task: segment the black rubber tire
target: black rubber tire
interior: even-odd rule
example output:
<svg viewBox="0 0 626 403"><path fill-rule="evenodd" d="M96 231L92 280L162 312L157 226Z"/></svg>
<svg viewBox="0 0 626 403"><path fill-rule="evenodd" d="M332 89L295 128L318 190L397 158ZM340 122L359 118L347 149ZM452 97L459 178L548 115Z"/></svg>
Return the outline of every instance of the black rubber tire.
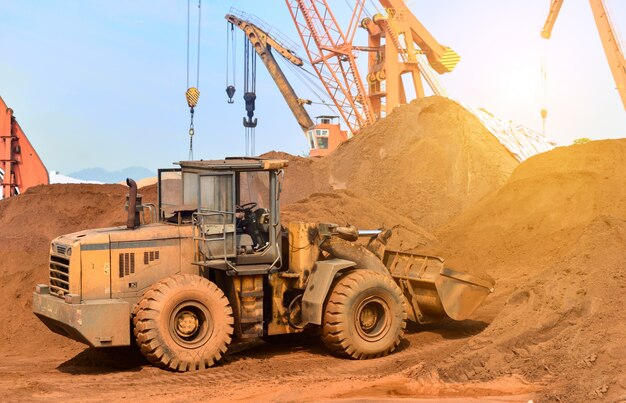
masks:
<svg viewBox="0 0 626 403"><path fill-rule="evenodd" d="M232 309L223 292L213 283L203 277L187 274L179 274L167 278L155 284L147 291L139 302L133 319L136 342L142 353L149 362L160 367L181 372L205 369L216 364L225 354L232 339L234 322Z"/></svg>
<svg viewBox="0 0 626 403"><path fill-rule="evenodd" d="M331 292L325 308L322 329L322 339L325 345L335 354L354 359L369 359L387 355L395 350L403 337L407 317L404 299L402 292L390 276L369 270L355 270L340 278L335 284Z"/></svg>

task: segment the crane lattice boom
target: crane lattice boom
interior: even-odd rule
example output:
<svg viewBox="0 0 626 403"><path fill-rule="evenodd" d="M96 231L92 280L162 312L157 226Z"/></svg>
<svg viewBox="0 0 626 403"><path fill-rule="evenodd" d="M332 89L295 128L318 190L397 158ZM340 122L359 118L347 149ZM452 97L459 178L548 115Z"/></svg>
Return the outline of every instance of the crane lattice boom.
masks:
<svg viewBox="0 0 626 403"><path fill-rule="evenodd" d="M373 123L375 119L360 76L357 68L352 41L366 0L356 0L353 12L348 28L344 34L326 1L327 0L285 0L312 65L334 103L339 113L348 126L351 133L356 133L363 127Z"/></svg>

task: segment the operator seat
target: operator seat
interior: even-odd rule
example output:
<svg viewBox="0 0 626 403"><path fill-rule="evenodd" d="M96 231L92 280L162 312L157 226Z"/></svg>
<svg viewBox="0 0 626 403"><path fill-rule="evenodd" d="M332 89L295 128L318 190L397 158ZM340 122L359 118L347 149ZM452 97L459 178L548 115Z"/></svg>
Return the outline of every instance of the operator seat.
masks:
<svg viewBox="0 0 626 403"><path fill-rule="evenodd" d="M269 210L264 208L259 208L253 211L252 208L247 209L237 206L236 224L237 246L237 254L248 254L263 250L269 243L269 227L270 217Z"/></svg>

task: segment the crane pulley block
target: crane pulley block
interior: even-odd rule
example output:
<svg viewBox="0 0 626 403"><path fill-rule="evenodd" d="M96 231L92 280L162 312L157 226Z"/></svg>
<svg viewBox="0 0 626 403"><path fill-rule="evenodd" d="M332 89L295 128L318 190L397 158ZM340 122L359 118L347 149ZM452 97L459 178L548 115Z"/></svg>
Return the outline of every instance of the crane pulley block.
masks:
<svg viewBox="0 0 626 403"><path fill-rule="evenodd" d="M257 126L257 119L255 118L253 119L255 109L255 105L256 95L254 92L246 92L244 95L245 106L247 114L247 120L245 116L243 119L243 126L247 128L253 128Z"/></svg>
<svg viewBox="0 0 626 403"><path fill-rule="evenodd" d="M186 92L186 97L188 105L190 108L194 108L197 104L199 100L200 93L198 89L194 87L190 87Z"/></svg>
<svg viewBox="0 0 626 403"><path fill-rule="evenodd" d="M233 85L228 85L226 89L227 96L229 97L228 101L226 101L230 104L233 104L234 102L233 98L236 91L235 86Z"/></svg>

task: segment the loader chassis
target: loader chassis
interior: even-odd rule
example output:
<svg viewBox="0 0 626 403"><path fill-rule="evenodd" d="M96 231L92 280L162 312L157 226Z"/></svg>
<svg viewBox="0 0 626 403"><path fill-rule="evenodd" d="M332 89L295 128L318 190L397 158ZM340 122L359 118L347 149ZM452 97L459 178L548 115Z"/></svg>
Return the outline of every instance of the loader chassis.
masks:
<svg viewBox="0 0 626 403"><path fill-rule="evenodd" d="M158 206L143 205L133 182L129 179L128 226L83 231L58 237L51 242L49 284L36 286L32 311L53 331L94 347L127 346L135 341L150 363L173 370L184 371L210 367L222 358L231 342L320 329L325 344L335 353L353 358L370 358L392 353L402 337L407 317L420 323L448 316L463 320L493 288L493 284L443 267L443 261L428 257L384 251L385 233L375 232L368 246L352 244L359 236L357 229L332 224L292 223L286 228L281 227L279 205L281 178L288 161L247 158L234 158L216 161L183 161L179 168L160 170L158 176Z"/></svg>

